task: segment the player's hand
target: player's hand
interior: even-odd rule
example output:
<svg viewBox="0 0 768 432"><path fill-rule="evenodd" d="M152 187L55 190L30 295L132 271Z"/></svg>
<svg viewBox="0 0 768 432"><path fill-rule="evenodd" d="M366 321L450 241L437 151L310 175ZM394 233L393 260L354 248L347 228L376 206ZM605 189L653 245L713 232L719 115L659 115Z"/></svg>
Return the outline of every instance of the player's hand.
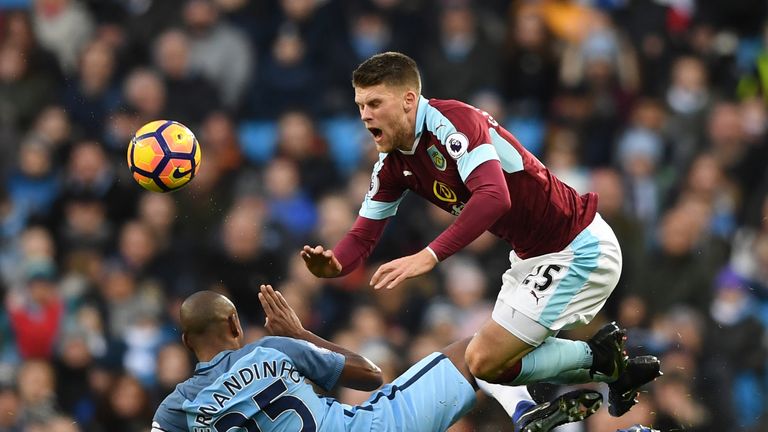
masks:
<svg viewBox="0 0 768 432"><path fill-rule="evenodd" d="M275 291L271 285L260 285L260 292L258 296L266 315L265 327L269 334L276 336L284 336L298 338L305 331L300 320L296 314L279 291Z"/></svg>
<svg viewBox="0 0 768 432"><path fill-rule="evenodd" d="M335 277L343 270L341 265L334 255L331 249L326 250L320 245L313 247L305 245L300 254L310 272L317 277L324 278L330 278Z"/></svg>
<svg viewBox="0 0 768 432"><path fill-rule="evenodd" d="M373 275L370 284L376 289L385 288L390 289L394 288L406 279L422 275L431 270L438 263L435 258L426 248L416 254L400 258L381 265Z"/></svg>

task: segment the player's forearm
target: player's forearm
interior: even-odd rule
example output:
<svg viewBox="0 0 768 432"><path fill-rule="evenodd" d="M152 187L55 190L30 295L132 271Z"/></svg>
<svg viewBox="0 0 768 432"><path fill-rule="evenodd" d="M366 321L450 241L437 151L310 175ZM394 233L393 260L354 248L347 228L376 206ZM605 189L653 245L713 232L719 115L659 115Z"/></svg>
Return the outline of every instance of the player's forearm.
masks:
<svg viewBox="0 0 768 432"><path fill-rule="evenodd" d="M428 246L441 261L461 250L487 230L503 215L510 209L511 203L503 174L497 161L489 161L477 168L467 181L467 186L473 192L472 196L456 220Z"/></svg>
<svg viewBox="0 0 768 432"><path fill-rule="evenodd" d="M497 201L484 197L473 197L467 204L459 217L448 228L429 244L440 262L464 248L477 238L489 228L509 209L499 205Z"/></svg>
<svg viewBox="0 0 768 432"><path fill-rule="evenodd" d="M310 342L319 347L342 354L345 358L345 363L339 381L339 385L357 390L370 391L375 389L381 386L383 382L380 368L366 358L316 335L308 330L304 330L297 338Z"/></svg>
<svg viewBox="0 0 768 432"><path fill-rule="evenodd" d="M337 276L343 276L348 274L364 262L370 254L381 236L386 225L386 219L382 220L375 220L359 216L351 229L333 249L334 254L342 267L341 273Z"/></svg>

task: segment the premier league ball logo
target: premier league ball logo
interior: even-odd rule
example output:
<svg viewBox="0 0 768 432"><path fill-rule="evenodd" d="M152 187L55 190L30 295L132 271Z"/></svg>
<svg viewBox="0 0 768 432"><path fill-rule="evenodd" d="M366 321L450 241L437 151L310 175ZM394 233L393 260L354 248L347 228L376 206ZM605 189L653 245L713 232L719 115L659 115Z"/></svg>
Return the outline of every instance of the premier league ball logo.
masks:
<svg viewBox="0 0 768 432"><path fill-rule="evenodd" d="M465 135L459 132L456 132L449 135L446 139L445 143L449 154L452 158L457 159L462 156L466 153L469 144L468 139Z"/></svg>

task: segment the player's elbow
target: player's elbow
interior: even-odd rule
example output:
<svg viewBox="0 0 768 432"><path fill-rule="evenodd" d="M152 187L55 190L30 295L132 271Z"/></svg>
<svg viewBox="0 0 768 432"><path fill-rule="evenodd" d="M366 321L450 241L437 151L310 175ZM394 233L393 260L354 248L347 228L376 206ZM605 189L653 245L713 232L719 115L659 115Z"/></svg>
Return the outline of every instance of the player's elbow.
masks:
<svg viewBox="0 0 768 432"><path fill-rule="evenodd" d="M377 389L382 386L383 382L383 378L380 370L378 371L369 373L363 376L358 376L355 380L347 382L344 386L353 389L363 391L372 391Z"/></svg>
<svg viewBox="0 0 768 432"><path fill-rule="evenodd" d="M380 387L383 383L382 371L377 365L362 357L359 358L363 360L358 362L352 367L348 364L342 372L341 381L342 386L357 390L366 391L371 391Z"/></svg>
<svg viewBox="0 0 768 432"><path fill-rule="evenodd" d="M499 206L503 209L503 213L505 213L510 210L512 205L510 195L507 193L503 193L499 195L498 200Z"/></svg>
<svg viewBox="0 0 768 432"><path fill-rule="evenodd" d="M368 391L372 391L377 389L383 385L383 377L382 372L380 368L374 364L372 364L370 369L366 372L366 376L363 383L362 382L359 390Z"/></svg>
<svg viewBox="0 0 768 432"><path fill-rule="evenodd" d="M503 185L498 184L478 190L483 196L482 202L487 204L493 208L501 214L506 213L511 207L511 198L507 188Z"/></svg>

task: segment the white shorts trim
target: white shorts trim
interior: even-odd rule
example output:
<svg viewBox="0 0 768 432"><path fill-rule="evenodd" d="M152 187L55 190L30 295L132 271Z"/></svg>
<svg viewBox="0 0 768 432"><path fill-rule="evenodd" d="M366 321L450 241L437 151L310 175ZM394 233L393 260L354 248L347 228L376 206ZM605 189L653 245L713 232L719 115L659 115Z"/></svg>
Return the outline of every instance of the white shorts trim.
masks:
<svg viewBox="0 0 768 432"><path fill-rule="evenodd" d="M510 268L502 275L502 285L492 317L500 325L525 342L537 346L545 339L560 330L579 326L589 323L601 308L617 284L622 269L622 258L619 244L611 228L597 213L594 219L566 248L561 251L522 260L514 252L510 252ZM546 335L538 328L516 316L523 315L550 332Z"/></svg>
<svg viewBox="0 0 768 432"><path fill-rule="evenodd" d="M492 314L492 319L508 331L524 342L534 347L540 345L545 339L553 334L553 332L532 319L517 311L513 308L498 300Z"/></svg>

